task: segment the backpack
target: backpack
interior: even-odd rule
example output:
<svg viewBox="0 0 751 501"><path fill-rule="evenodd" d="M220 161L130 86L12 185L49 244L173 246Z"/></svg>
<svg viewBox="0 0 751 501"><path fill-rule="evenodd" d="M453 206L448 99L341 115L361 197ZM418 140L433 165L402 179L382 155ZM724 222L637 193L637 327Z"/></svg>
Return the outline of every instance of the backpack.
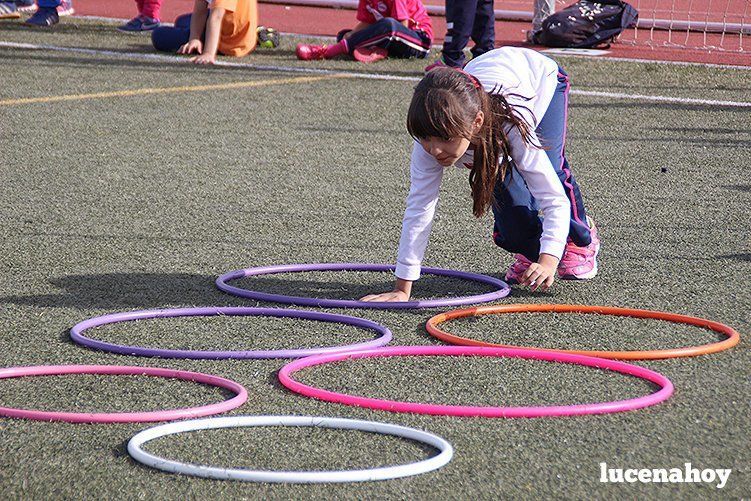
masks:
<svg viewBox="0 0 751 501"><path fill-rule="evenodd" d="M588 48L600 46L608 47L624 29L634 27L638 19L638 11L623 0L579 0L579 1L549 16L543 21L541 30L535 35L535 42L550 47Z"/></svg>

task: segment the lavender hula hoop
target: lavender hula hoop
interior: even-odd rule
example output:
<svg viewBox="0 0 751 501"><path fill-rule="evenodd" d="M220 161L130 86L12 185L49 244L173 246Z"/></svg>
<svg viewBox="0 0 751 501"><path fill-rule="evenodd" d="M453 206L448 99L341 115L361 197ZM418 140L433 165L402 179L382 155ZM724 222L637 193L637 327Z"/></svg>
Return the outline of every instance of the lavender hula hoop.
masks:
<svg viewBox="0 0 751 501"><path fill-rule="evenodd" d="M422 272L428 274L463 279L490 285L497 288L494 292L479 295L442 299L396 302L369 302L354 300L343 300L303 297L266 293L231 286L227 282L244 277L259 276L282 273L317 271L394 271L396 266L381 264L349 263L322 263L318 264L300 264L265 266L232 271L222 275L215 281L218 289L233 295L257 300L302 306L344 308L405 309L446 307L490 302L507 296L510 292L509 286L501 280L489 276L473 273L437 268L423 267Z"/></svg>
<svg viewBox="0 0 751 501"><path fill-rule="evenodd" d="M84 346L104 351L128 355L169 358L202 359L250 359L273 358L293 358L384 346L392 339L392 333L388 328L366 319L343 315L301 310L270 308L240 307L204 307L196 308L145 310L116 313L87 319L75 325L71 330L70 334L73 341ZM189 316L267 316L303 319L346 324L360 328L373 330L380 334L378 338L364 342L341 346L305 349L237 351L213 351L166 349L121 345L88 338L82 333L88 329L103 325L135 320L160 318L183 317Z"/></svg>

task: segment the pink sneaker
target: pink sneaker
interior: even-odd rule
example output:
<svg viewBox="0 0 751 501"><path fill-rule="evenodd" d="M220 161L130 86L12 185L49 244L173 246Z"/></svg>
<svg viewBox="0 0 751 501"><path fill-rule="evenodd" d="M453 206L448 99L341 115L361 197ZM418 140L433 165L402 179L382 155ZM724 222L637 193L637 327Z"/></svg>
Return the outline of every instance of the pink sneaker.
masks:
<svg viewBox="0 0 751 501"><path fill-rule="evenodd" d="M298 59L303 60L317 60L324 59L324 56L326 48L325 46L312 45L306 44L298 44L296 48L296 54Z"/></svg>
<svg viewBox="0 0 751 501"><path fill-rule="evenodd" d="M600 248L600 241L597 230L592 220L588 218L588 222L590 226L591 238L591 243L585 247L579 247L569 241L566 246L563 256L558 267L558 274L561 279L576 280L585 280L593 278L598 272L597 256Z"/></svg>
<svg viewBox="0 0 751 501"><path fill-rule="evenodd" d="M61 17L74 15L75 11L72 4L72 0L62 0L61 4L57 8L58 16Z"/></svg>
<svg viewBox="0 0 751 501"><path fill-rule="evenodd" d="M505 281L510 284L517 284L521 282L521 277L523 273L527 270L532 263L531 261L521 254L515 254L514 256L516 260L508 269L505 275Z"/></svg>
<svg viewBox="0 0 751 501"><path fill-rule="evenodd" d="M388 52L386 49L379 47L356 47L353 52L353 57L358 61L364 63L372 63L384 59L388 56Z"/></svg>

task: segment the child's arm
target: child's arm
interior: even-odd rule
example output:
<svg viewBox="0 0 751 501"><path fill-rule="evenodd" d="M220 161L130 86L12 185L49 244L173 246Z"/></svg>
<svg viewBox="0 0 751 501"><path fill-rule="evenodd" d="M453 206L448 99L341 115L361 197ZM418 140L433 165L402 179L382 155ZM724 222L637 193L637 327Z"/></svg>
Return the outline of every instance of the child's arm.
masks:
<svg viewBox="0 0 751 501"><path fill-rule="evenodd" d="M203 47L202 36L205 28L208 15L208 5L205 0L195 0L193 11L191 18L189 41L178 49L178 54L190 54L192 53L203 54Z"/></svg>
<svg viewBox="0 0 751 501"><path fill-rule="evenodd" d="M554 282L560 257L563 253L570 225L571 208L561 183L547 155L543 149L525 143L516 127L509 129L508 135L511 146L511 155L519 171L543 214L543 229L540 241L540 252L537 262L532 264L522 275L520 285L531 286L532 290L546 291ZM538 145L540 139L534 139Z"/></svg>
<svg viewBox="0 0 751 501"><path fill-rule="evenodd" d="M225 8L212 8L209 15L206 24L205 44L203 52L199 55L192 58L191 61L196 64L214 64L216 61L216 57L221 29L222 20L225 13Z"/></svg>
<svg viewBox="0 0 751 501"><path fill-rule="evenodd" d="M412 282L420 277L421 263L427 247L444 170L422 147L419 143L415 142L413 146L410 171L411 184L403 220L396 269L395 273L397 277L396 283L392 291L384 293L365 296L361 300L368 301L408 301L411 295Z"/></svg>

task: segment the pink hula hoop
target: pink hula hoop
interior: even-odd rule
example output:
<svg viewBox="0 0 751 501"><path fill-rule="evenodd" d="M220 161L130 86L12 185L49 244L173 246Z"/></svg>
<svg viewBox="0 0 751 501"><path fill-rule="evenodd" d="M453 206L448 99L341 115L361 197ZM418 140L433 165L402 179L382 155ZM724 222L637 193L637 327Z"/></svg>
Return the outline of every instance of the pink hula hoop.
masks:
<svg viewBox="0 0 751 501"><path fill-rule="evenodd" d="M617 361L573 354L541 350L454 346L396 346L335 354L316 355L291 362L281 369L278 376L281 383L290 390L303 395L321 400L348 405L393 412L470 417L494 417L511 418L552 417L612 413L634 410L654 405L668 399L675 390L671 381L661 374L639 366ZM343 394L309 386L292 379L291 375L303 368L345 360L396 356L468 356L507 357L569 363L609 370L644 379L660 386L660 390L652 394L632 399L608 402L559 406L503 407L446 405L394 401Z"/></svg>
<svg viewBox="0 0 751 501"><path fill-rule="evenodd" d="M121 423L165 421L213 415L237 408L248 399L247 390L241 385L233 381L213 375L194 372L161 368L126 366L92 365L64 365L62 366L39 366L15 367L0 369L0 379L33 376L80 374L113 375L137 375L173 378L205 384L229 390L236 394L233 398L219 403L196 407L147 412L105 413L85 413L45 411L0 407L0 416L48 421L62 421L74 423Z"/></svg>

